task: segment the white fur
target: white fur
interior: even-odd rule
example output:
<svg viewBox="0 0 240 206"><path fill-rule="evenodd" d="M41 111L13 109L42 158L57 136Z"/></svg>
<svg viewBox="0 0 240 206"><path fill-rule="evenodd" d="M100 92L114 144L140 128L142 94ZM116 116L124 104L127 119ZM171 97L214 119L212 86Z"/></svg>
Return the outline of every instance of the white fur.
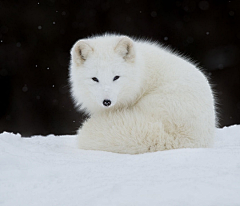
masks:
<svg viewBox="0 0 240 206"><path fill-rule="evenodd" d="M184 148L211 147L214 141L215 119L214 98L208 80L196 66L182 57L152 42L138 40L134 40L126 36L108 35L104 35L78 41L73 47L71 51L71 60L70 75L71 91L76 104L92 116L83 125L78 134L79 148L93 150L101 150L113 152L135 154L170 149ZM108 99L113 102L110 107L103 106L103 99ZM113 81L114 76L120 76L119 80ZM92 77L98 78L99 82L92 81Z"/></svg>

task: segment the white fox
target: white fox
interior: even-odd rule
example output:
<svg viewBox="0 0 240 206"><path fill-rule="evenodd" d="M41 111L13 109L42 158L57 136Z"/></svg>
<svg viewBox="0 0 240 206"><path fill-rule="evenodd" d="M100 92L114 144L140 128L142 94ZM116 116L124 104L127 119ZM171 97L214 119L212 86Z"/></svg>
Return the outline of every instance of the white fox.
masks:
<svg viewBox="0 0 240 206"><path fill-rule="evenodd" d="M85 121L78 133L78 144L81 149L110 151L110 152L134 154L181 148L211 147L214 142L214 135L216 122L216 118L213 93L207 79L201 71L192 63L179 55L168 50L155 43L141 40L135 40L127 36L115 35L103 35L77 41L74 45L71 51L70 79L72 95L77 106L89 113L91 117Z"/></svg>

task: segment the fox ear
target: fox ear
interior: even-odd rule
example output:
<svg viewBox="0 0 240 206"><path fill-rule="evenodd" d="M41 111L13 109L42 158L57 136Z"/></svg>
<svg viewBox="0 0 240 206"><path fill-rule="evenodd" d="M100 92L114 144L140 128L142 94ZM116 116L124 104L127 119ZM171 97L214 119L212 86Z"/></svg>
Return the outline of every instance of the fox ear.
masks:
<svg viewBox="0 0 240 206"><path fill-rule="evenodd" d="M134 44L132 40L128 37L125 36L120 39L120 40L117 44L115 48L115 52L116 52L123 57L126 61L131 62L134 60L135 55Z"/></svg>
<svg viewBox="0 0 240 206"><path fill-rule="evenodd" d="M74 61L79 65L83 64L86 59L88 58L89 54L93 52L93 49L86 41L82 40L78 40L80 41L76 42L71 51L72 60Z"/></svg>

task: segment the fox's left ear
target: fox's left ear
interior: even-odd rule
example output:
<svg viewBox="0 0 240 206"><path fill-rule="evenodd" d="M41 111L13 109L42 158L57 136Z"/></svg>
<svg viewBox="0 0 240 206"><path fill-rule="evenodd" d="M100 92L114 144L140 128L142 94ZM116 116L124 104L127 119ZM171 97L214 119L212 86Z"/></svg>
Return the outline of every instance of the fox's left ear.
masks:
<svg viewBox="0 0 240 206"><path fill-rule="evenodd" d="M129 37L123 36L117 44L114 50L120 55L127 61L129 62L133 62L135 57L134 43L133 42Z"/></svg>

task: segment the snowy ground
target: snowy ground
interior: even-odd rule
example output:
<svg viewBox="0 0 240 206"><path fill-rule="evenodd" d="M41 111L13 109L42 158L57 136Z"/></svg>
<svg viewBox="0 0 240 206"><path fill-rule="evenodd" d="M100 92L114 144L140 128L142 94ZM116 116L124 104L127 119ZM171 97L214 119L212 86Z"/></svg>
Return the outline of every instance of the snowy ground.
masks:
<svg viewBox="0 0 240 206"><path fill-rule="evenodd" d="M46 137L36 136L29 138L23 138L19 135L8 133L0 134L0 205L9 206L86 206L136 206L160 205L167 206L211 206L235 206L240 205L240 125L217 130L216 147L209 149L185 149L173 150L137 155L126 155L97 151L84 151L76 148L76 136L58 136L50 135Z"/></svg>

